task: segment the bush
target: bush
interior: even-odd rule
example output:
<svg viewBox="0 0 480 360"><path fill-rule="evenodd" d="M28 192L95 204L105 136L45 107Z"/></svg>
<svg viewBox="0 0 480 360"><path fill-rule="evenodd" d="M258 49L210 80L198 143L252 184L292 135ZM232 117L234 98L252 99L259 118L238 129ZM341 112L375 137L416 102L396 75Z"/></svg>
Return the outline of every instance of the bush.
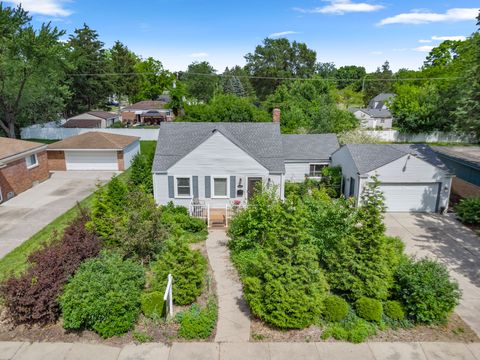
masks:
<svg viewBox="0 0 480 360"><path fill-rule="evenodd" d="M149 151L145 154L138 153L133 159L131 166L130 175L130 182L134 185L138 187L143 187L144 191L150 194L153 194L153 186L152 167L153 163L154 153L153 148L152 151Z"/></svg>
<svg viewBox="0 0 480 360"><path fill-rule="evenodd" d="M64 293L60 298L60 304L63 316L63 326L67 329L89 329L94 331L104 338L122 334L132 328L140 312L140 296L145 283L144 269L132 260L123 260L121 256L114 253L102 252L100 256L83 263L78 271L65 287Z"/></svg>
<svg viewBox="0 0 480 360"><path fill-rule="evenodd" d="M83 212L65 230L62 238L31 254L28 259L29 267L25 273L19 277L12 277L3 284L1 290L9 316L18 324L23 323L31 324L38 323L44 324L54 322L59 318L60 310L57 299L69 277L73 275L84 260L97 255L100 250L100 242L96 235L85 228L88 218Z"/></svg>
<svg viewBox="0 0 480 360"><path fill-rule="evenodd" d="M383 305L384 312L386 316L393 320L402 321L405 317L405 312L402 304L398 301L388 301Z"/></svg>
<svg viewBox="0 0 480 360"><path fill-rule="evenodd" d="M180 327L178 333L179 336L186 339L205 339L211 336L212 333L215 328L217 319L217 306L214 300L210 299L208 302L206 307L202 309L196 304L192 305L189 309L176 315L176 320L180 323Z"/></svg>
<svg viewBox="0 0 480 360"><path fill-rule="evenodd" d="M458 217L463 223L470 224L480 224L480 198L470 198L468 199L462 199L459 203L455 208Z"/></svg>
<svg viewBox="0 0 480 360"><path fill-rule="evenodd" d="M151 285L153 290L163 292L167 284L167 280L168 274L172 274L174 287L173 298L174 304L183 305L191 304L202 292L207 268L207 264L205 259L199 251L194 251L190 250L188 244L177 239L177 241L170 240L167 244L165 250L159 255L158 259L152 266L153 279Z"/></svg>
<svg viewBox="0 0 480 360"><path fill-rule="evenodd" d="M358 317L352 312L350 312L345 320L328 325L324 332L321 334L322 339L327 339L331 337L337 340L353 342L354 343L360 343L364 341L369 337L375 335L377 331L377 326L373 323L367 321Z"/></svg>
<svg viewBox="0 0 480 360"><path fill-rule="evenodd" d="M382 316L383 310L382 303L378 300L365 297L362 297L355 302L355 309L358 316L368 321L372 321L379 322L382 320Z"/></svg>
<svg viewBox="0 0 480 360"><path fill-rule="evenodd" d="M191 217L188 212L188 209L182 206L175 206L171 201L167 205L161 206L162 214L162 219L165 223L169 224L171 228L182 230L176 234L181 235L184 231L195 234L201 233L206 236L207 232L207 226L205 221L201 219Z"/></svg>
<svg viewBox="0 0 480 360"><path fill-rule="evenodd" d="M395 297L403 303L407 316L417 322L429 324L436 323L444 323L459 301L461 294L458 283L450 279L448 272L445 266L437 262L425 258L417 261L411 258L406 258L401 263L396 273L396 278Z"/></svg>
<svg viewBox="0 0 480 360"><path fill-rule="evenodd" d="M141 294L141 309L144 315L149 318L153 319L157 319L161 318L164 314L165 310L165 302L163 298L163 293L156 291L146 293Z"/></svg>
<svg viewBox="0 0 480 360"><path fill-rule="evenodd" d="M349 305L344 299L340 297L335 295L331 295L326 298L324 302L324 316L325 320L334 322L344 320L348 314L349 310Z"/></svg>

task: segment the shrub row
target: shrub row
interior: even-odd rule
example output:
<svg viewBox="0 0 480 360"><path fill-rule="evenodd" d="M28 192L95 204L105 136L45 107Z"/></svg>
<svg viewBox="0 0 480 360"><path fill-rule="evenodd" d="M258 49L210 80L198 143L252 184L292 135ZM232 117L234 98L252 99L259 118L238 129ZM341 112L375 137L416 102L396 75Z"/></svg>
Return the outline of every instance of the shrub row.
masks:
<svg viewBox="0 0 480 360"><path fill-rule="evenodd" d="M180 326L178 333L180 337L187 339L206 339L211 336L216 324L217 318L217 306L214 300L210 298L205 308L202 308L196 304L193 305L187 310L176 315L176 320L179 322Z"/></svg>
<svg viewBox="0 0 480 360"><path fill-rule="evenodd" d="M480 225L480 198L469 198L467 199L462 199L459 203L455 208L458 218L463 222L467 224Z"/></svg>

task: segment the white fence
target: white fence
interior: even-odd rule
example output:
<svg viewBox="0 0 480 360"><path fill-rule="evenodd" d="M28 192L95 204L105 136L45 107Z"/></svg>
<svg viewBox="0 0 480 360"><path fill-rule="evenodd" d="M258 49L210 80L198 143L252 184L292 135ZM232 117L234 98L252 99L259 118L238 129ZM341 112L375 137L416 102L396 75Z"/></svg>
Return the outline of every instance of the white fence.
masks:
<svg viewBox="0 0 480 360"><path fill-rule="evenodd" d="M21 133L21 139L34 139L57 140L61 140L73 136L82 134L87 132L96 131L122 135L135 136L139 136L141 141L150 140L157 141L159 132L159 129L146 129L124 128L83 128L39 127L32 126L30 127L22 128Z"/></svg>
<svg viewBox="0 0 480 360"><path fill-rule="evenodd" d="M407 134L401 133L397 130L365 130L365 133L382 141L389 142L418 142L431 143L436 142L467 143L471 143L476 142L474 138L470 136L453 133L437 132L428 133L412 134Z"/></svg>

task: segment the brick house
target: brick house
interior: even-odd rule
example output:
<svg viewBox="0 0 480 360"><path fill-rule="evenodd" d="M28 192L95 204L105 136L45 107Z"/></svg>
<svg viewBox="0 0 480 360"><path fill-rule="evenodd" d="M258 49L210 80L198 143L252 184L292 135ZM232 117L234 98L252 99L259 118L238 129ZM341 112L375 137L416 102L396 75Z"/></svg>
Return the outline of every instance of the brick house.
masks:
<svg viewBox="0 0 480 360"><path fill-rule="evenodd" d="M47 146L40 143L0 137L0 203L5 201L32 187L32 186L49 178L49 173L47 155L46 150Z"/></svg>
<svg viewBox="0 0 480 360"><path fill-rule="evenodd" d="M153 100L141 101L126 107L121 110L121 121L124 123L157 125L163 122L168 122L173 121L174 117L172 109L165 108L169 100L165 99L163 100L159 100L151 101Z"/></svg>

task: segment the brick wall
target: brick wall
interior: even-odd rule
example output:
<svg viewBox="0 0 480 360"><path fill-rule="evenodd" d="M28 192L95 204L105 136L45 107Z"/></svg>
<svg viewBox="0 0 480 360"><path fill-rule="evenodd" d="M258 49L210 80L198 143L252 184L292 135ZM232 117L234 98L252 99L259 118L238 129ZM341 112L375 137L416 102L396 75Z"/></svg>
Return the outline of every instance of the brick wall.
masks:
<svg viewBox="0 0 480 360"><path fill-rule="evenodd" d="M48 161L48 166L50 171L66 171L66 168L65 155L64 151L47 151Z"/></svg>
<svg viewBox="0 0 480 360"><path fill-rule="evenodd" d="M136 117L135 112L130 112L126 111L121 113L122 122L126 122L130 121L131 122L135 121Z"/></svg>
<svg viewBox="0 0 480 360"><path fill-rule="evenodd" d="M125 169L124 160L124 156L123 151L119 151L117 152L118 170L120 171L124 171Z"/></svg>
<svg viewBox="0 0 480 360"><path fill-rule="evenodd" d="M480 187L465 181L456 177L454 177L452 181L452 192L464 198L479 197L480 197Z"/></svg>
<svg viewBox="0 0 480 360"><path fill-rule="evenodd" d="M46 180L49 176L48 163L46 151L37 152L38 166L27 170L26 159L22 158L9 163L4 168L0 169L0 185L4 202L7 198L7 193L12 191L16 195L30 188L37 183Z"/></svg>

